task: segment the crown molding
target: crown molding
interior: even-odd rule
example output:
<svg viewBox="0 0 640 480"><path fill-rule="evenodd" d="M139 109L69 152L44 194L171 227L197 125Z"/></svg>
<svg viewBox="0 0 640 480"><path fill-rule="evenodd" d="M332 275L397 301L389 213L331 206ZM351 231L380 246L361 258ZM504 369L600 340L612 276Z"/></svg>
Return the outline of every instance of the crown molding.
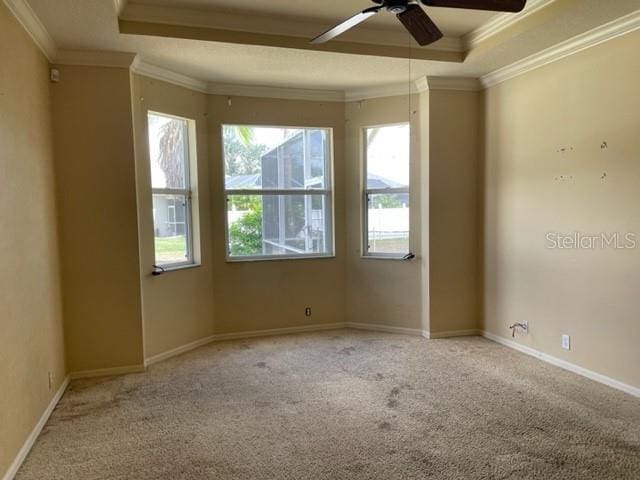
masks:
<svg viewBox="0 0 640 480"><path fill-rule="evenodd" d="M403 96L411 94L418 94L426 91L424 77L422 78L410 83L400 83L371 87L354 89L345 91L345 102L351 102L380 98L398 96Z"/></svg>
<svg viewBox="0 0 640 480"><path fill-rule="evenodd" d="M500 83L551 63L630 32L640 29L640 9L628 15L624 16L544 50L481 77L481 82L484 88L488 88Z"/></svg>
<svg viewBox="0 0 640 480"><path fill-rule="evenodd" d="M137 74L165 82L202 93L216 95L253 97L300 100L342 102L344 101L344 92L340 91L302 89L260 86L210 83L177 73L168 69L147 63L137 57L131 66L131 71Z"/></svg>
<svg viewBox="0 0 640 480"><path fill-rule="evenodd" d="M427 76L423 76L425 77L421 77L415 82L418 93L420 93L427 92L429 89L429 85Z"/></svg>
<svg viewBox="0 0 640 480"><path fill-rule="evenodd" d="M130 68L136 59L136 54L127 52L107 51L73 50L59 50L53 64L60 65L97 66L101 67Z"/></svg>
<svg viewBox="0 0 640 480"><path fill-rule="evenodd" d="M247 85L210 83L189 77L158 66L147 63L136 57L131 66L131 71L140 75L169 83L206 94L216 95L265 98L328 102L349 102L386 97L407 95L409 90L409 83L394 84L368 88L348 90L319 90ZM426 76L411 83L411 94L417 94L427 91L429 87Z"/></svg>
<svg viewBox="0 0 640 480"><path fill-rule="evenodd" d="M439 90L466 91L476 92L482 90L483 86L478 78L466 77L445 77L429 76L427 79L427 88L432 91Z"/></svg>
<svg viewBox="0 0 640 480"><path fill-rule="evenodd" d="M128 0L113 0L116 13L118 16L123 12L126 7L128 3Z"/></svg>
<svg viewBox="0 0 640 480"><path fill-rule="evenodd" d="M529 0L524 10L518 13L504 13L497 15L491 20L469 33L462 37L462 41L463 45L467 51L473 49L480 43L506 29L530 15L538 11L557 0Z"/></svg>
<svg viewBox="0 0 640 480"><path fill-rule="evenodd" d="M326 90L317 90L275 87L260 86L238 85L209 83L207 93L214 95L238 96L268 98L332 102L344 102L346 94L342 91Z"/></svg>
<svg viewBox="0 0 640 480"><path fill-rule="evenodd" d="M2 0L8 8L27 32L49 61L52 61L56 56L57 48L55 42L46 29L29 4L24 0Z"/></svg>
<svg viewBox="0 0 640 480"><path fill-rule="evenodd" d="M134 73L159 80L203 93L208 93L208 86L207 82L184 75L165 68L150 64L143 61L138 56L133 62L131 66L131 71Z"/></svg>
<svg viewBox="0 0 640 480"><path fill-rule="evenodd" d="M386 85L383 86L343 91L339 90L318 90L248 85L209 83L186 76L158 66L147 63L137 57L131 66L131 71L140 75L169 83L203 93L214 95L266 98L327 102L347 102L394 96L408 95L409 87L408 83ZM423 77L412 83L411 94L417 94L428 90L427 78Z"/></svg>

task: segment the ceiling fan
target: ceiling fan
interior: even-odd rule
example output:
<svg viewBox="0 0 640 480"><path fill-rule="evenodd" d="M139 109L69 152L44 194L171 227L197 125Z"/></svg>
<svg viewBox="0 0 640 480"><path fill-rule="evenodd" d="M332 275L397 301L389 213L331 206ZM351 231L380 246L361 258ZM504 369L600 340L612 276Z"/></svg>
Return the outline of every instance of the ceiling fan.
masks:
<svg viewBox="0 0 640 480"><path fill-rule="evenodd" d="M324 43L331 40L383 10L393 13L421 46L428 45L442 38L443 34L436 25L420 6L420 2L427 7L441 7L509 12L519 12L523 10L527 0L418 0L379 0L371 0L378 5L366 9L348 19L312 40L311 43L316 44Z"/></svg>

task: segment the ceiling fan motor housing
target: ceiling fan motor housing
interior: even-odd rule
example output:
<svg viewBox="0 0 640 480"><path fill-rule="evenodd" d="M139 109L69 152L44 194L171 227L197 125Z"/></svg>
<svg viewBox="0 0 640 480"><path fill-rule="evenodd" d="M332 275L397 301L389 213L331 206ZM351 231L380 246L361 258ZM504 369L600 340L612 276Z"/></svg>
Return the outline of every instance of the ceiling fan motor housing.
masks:
<svg viewBox="0 0 640 480"><path fill-rule="evenodd" d="M407 10L409 1L407 0L386 0L383 4L389 12L397 15L402 13Z"/></svg>

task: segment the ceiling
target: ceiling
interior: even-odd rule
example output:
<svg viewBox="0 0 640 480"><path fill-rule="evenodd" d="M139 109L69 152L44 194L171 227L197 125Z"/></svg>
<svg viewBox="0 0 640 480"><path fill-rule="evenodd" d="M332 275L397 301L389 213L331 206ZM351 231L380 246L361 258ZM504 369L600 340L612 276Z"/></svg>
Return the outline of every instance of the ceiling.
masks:
<svg viewBox="0 0 640 480"><path fill-rule="evenodd" d="M379 15L341 39L373 49L367 55L302 49L307 48L308 40L331 25L369 5L366 0L137 0L126 3L122 0L26 0L54 40L59 50L105 50L137 53L144 62L207 82L306 89L349 90L409 82L424 76L455 76L478 77L639 9L640 0L529 0L528 10L517 16L474 11L430 8L429 12L447 37L429 49L421 49L414 44L410 51L411 59L377 55L385 50L381 43L401 45L402 52L409 52L410 39L390 15ZM237 29L234 42L197 40L212 31L212 27ZM120 33L117 9L120 5L120 19L135 21L138 25L154 27L154 35L147 35L144 28L127 34ZM175 24L191 26L182 38L175 38ZM268 45L273 34L286 35L278 47ZM426 56L427 60L416 60L417 55Z"/></svg>
<svg viewBox="0 0 640 480"><path fill-rule="evenodd" d="M272 16L303 20L329 24L334 24L374 4L369 0L271 0L267 1L245 0L136 0L135 3L147 5L158 5L168 7L177 7L202 10L212 10L229 13L234 13L272 17ZM476 11L466 11L444 8L431 8L429 14L445 33L450 36L461 36L472 31L496 16L496 12ZM367 20L367 27L382 28L388 28L402 30L400 24L394 16L385 12Z"/></svg>

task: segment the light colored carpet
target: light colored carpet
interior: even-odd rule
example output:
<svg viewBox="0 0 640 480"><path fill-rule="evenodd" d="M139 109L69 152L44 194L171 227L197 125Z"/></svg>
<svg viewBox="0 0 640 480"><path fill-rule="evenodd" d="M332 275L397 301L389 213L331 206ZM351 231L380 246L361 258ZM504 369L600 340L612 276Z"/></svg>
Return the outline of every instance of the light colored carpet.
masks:
<svg viewBox="0 0 640 480"><path fill-rule="evenodd" d="M17 476L17 480L170 479L307 480L346 479L545 479L640 479L640 400L477 337L431 341L400 335L341 330L214 344L151 367L147 373L73 382Z"/></svg>

